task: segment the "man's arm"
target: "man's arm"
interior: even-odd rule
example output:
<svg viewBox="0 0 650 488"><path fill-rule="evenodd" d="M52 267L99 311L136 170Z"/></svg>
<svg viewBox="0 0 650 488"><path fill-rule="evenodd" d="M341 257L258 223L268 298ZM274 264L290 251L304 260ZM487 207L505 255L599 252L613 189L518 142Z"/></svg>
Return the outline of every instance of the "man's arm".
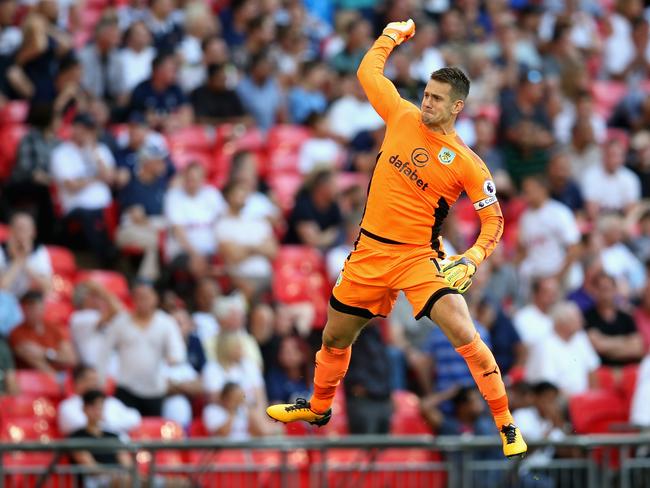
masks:
<svg viewBox="0 0 650 488"><path fill-rule="evenodd" d="M358 78L370 102L382 119L386 122L399 105L401 98L392 82L385 77L383 72L386 61L395 46L413 36L416 27L411 19L407 22L394 22L387 25L382 34L376 41L364 57L357 71Z"/></svg>

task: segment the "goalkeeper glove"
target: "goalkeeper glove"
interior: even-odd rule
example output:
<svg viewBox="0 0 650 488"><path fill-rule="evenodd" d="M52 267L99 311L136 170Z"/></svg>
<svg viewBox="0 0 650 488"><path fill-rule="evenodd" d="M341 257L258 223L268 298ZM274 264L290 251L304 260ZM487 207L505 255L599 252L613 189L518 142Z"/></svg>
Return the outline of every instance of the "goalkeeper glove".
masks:
<svg viewBox="0 0 650 488"><path fill-rule="evenodd" d="M463 294L470 286L472 282L472 277L475 273L477 269L476 264L470 259L462 255L449 256L449 262L441 270L449 287Z"/></svg>
<svg viewBox="0 0 650 488"><path fill-rule="evenodd" d="M413 20L409 19L408 21L394 22L389 23L384 29L382 34L387 36L391 38L398 45L405 41L409 39L414 35L415 31L415 24Z"/></svg>

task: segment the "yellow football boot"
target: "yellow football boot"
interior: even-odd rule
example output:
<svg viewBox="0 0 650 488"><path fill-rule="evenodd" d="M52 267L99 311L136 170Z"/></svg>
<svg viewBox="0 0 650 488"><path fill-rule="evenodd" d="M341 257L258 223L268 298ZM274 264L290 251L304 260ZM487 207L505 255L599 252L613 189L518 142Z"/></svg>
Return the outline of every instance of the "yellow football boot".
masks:
<svg viewBox="0 0 650 488"><path fill-rule="evenodd" d="M527 451L527 446L519 429L513 423L508 425L503 425L500 432L503 445L503 450L504 454L507 458L524 457Z"/></svg>
<svg viewBox="0 0 650 488"><path fill-rule="evenodd" d="M305 421L312 425L323 426L329 422L332 413L331 409L322 414L311 411L310 404L305 398L297 398L295 404L280 404L269 406L266 410L267 415L273 419L280 422L287 423L300 420Z"/></svg>

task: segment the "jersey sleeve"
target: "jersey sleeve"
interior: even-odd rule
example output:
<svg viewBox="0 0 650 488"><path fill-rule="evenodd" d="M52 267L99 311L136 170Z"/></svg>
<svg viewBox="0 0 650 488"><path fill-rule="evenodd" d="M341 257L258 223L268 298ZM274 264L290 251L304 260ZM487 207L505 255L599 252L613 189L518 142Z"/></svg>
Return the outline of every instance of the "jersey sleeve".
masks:
<svg viewBox="0 0 650 488"><path fill-rule="evenodd" d="M499 241L503 232L504 219L496 195L496 188L491 175L485 164L475 155L468 162L463 173L463 185L465 190L480 218L481 224L481 231L475 243L465 254L469 257L478 265L491 254Z"/></svg>
<svg viewBox="0 0 650 488"><path fill-rule="evenodd" d="M401 101L401 97L392 82L384 76L383 72L386 61L395 46L395 42L387 36L382 35L375 42L371 48L364 57L357 71L357 75L370 103L386 123L391 116L397 109Z"/></svg>

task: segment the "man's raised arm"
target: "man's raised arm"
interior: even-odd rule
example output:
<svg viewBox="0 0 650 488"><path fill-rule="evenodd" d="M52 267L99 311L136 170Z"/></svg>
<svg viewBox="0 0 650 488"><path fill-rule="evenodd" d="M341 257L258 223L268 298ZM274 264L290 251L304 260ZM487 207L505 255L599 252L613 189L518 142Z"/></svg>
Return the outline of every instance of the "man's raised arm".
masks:
<svg viewBox="0 0 650 488"><path fill-rule="evenodd" d="M383 31L382 35L378 38L364 57L357 71L358 78L371 104L386 123L390 116L398 106L401 99L394 85L383 74L385 63L393 48L412 37L415 32L415 23L410 19L405 22L393 22L388 24Z"/></svg>

